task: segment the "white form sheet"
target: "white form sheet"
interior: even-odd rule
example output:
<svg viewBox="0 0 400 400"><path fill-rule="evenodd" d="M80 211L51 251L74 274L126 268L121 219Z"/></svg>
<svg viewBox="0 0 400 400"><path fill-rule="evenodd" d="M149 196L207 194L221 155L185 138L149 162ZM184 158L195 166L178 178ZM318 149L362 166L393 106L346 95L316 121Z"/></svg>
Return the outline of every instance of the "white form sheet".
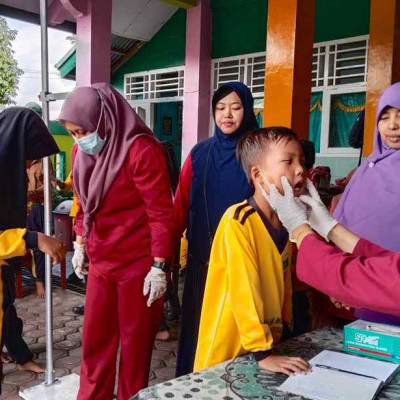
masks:
<svg viewBox="0 0 400 400"><path fill-rule="evenodd" d="M282 391L302 396L309 399L318 400L369 400L373 399L380 386L381 382L376 380L319 368L315 368L312 372L306 375L295 375L287 379L278 389Z"/></svg>
<svg viewBox="0 0 400 400"><path fill-rule="evenodd" d="M309 363L313 365L319 364L343 370L374 377L385 383L388 379L398 367L398 365L393 363L362 357L332 351L324 350L316 356Z"/></svg>
<svg viewBox="0 0 400 400"><path fill-rule="evenodd" d="M396 369L398 365L391 363L325 350L320 353L311 360L312 372L305 375L297 374L287 379L279 388L279 390L317 400L372 400L380 389L382 384L386 382ZM370 377L361 376L365 375Z"/></svg>

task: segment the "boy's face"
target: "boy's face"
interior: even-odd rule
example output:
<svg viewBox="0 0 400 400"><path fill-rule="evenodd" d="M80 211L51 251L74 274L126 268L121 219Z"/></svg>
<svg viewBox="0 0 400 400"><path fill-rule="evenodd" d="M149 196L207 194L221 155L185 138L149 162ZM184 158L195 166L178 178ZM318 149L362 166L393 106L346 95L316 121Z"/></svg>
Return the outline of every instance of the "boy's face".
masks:
<svg viewBox="0 0 400 400"><path fill-rule="evenodd" d="M294 195L297 197L303 194L306 186L306 171L304 165L304 156L301 145L297 140L292 140L287 143L285 139L281 139L278 143L270 143L268 151L265 155L260 166L263 174L259 174L256 178L268 192L267 187L264 183L263 175L270 183L275 185L281 194L283 194L281 179L282 175L286 176L293 189ZM256 191L257 189L257 181L256 183Z"/></svg>

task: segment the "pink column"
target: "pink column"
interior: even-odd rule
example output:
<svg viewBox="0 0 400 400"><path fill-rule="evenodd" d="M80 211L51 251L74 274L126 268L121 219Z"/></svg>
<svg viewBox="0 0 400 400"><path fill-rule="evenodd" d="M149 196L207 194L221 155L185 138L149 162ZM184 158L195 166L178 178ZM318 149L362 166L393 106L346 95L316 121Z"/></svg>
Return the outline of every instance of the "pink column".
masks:
<svg viewBox="0 0 400 400"><path fill-rule="evenodd" d="M83 16L77 18L77 46L76 69L76 78L77 86L87 86L93 83L100 82L109 82L111 70L110 62L111 32L112 0L87 0L87 7Z"/></svg>
<svg viewBox="0 0 400 400"><path fill-rule="evenodd" d="M183 110L182 160L183 162L194 145L201 140L209 137L210 104L211 92L211 17L210 0L197 0L197 6L187 11L186 38L185 73Z"/></svg>

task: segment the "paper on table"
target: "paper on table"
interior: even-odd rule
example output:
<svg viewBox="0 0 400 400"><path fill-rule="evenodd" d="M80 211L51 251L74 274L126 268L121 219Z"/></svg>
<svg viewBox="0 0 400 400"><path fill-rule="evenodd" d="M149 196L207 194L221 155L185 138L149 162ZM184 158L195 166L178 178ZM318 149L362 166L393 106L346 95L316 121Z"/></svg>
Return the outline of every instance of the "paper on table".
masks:
<svg viewBox="0 0 400 400"><path fill-rule="evenodd" d="M295 375L289 378L278 388L279 390L312 399L319 400L366 400L373 399L380 386L381 382L377 380L357 376L319 368L314 368L312 372L306 375Z"/></svg>
<svg viewBox="0 0 400 400"><path fill-rule="evenodd" d="M316 356L310 361L311 365L321 364L330 367L369 376L372 376L385 383L397 368L399 366L392 363L361 357L351 355L332 351L324 350Z"/></svg>

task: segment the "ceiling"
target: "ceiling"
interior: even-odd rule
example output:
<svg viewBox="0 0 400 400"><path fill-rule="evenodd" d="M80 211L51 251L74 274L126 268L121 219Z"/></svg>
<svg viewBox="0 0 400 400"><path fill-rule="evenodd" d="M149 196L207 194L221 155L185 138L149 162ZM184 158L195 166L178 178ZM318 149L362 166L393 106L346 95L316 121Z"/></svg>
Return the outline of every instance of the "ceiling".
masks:
<svg viewBox="0 0 400 400"><path fill-rule="evenodd" d="M174 14L178 8L163 1L159 0L113 0L112 33L119 36L144 41L149 41L168 20ZM31 17L31 22L34 22L34 17L38 15L40 2L39 0L0 0L0 14L11 16L9 13L15 11L15 18L22 19L24 14ZM68 15L67 20L73 22L73 17ZM48 0L49 6L53 0Z"/></svg>

